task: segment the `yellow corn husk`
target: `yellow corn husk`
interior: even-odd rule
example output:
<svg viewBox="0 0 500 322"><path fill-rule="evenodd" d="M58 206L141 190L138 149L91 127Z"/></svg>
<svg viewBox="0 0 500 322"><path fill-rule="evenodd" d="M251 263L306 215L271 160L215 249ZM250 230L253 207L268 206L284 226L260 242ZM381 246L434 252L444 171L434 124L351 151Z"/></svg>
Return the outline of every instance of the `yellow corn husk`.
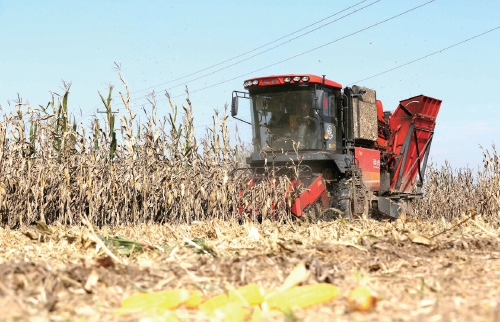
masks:
<svg viewBox="0 0 500 322"><path fill-rule="evenodd" d="M140 293L134 294L124 299L120 309L116 311L116 314L120 315L133 312L155 310L160 310L158 311L175 309L190 298L190 292L186 290L167 290L165 291L150 293Z"/></svg>
<svg viewBox="0 0 500 322"><path fill-rule="evenodd" d="M321 283L304 286L294 287L286 291L281 291L270 294L263 304L266 307L270 309L278 309L282 311L298 308L303 308L322 303L332 300L340 295L340 291L338 287L325 283Z"/></svg>
<svg viewBox="0 0 500 322"><path fill-rule="evenodd" d="M181 320L173 313L169 312L169 314L165 317L162 318L164 319L159 321L166 322L181 322Z"/></svg>
<svg viewBox="0 0 500 322"><path fill-rule="evenodd" d="M228 296L224 293L219 295L218 295L211 298L207 300L198 306L199 310L205 312L203 313L212 314L216 309L220 308L229 303L229 301Z"/></svg>
<svg viewBox="0 0 500 322"><path fill-rule="evenodd" d="M262 317L262 311L260 307L258 306L254 306L252 312L252 314L249 320L249 322L260 322Z"/></svg>
<svg viewBox="0 0 500 322"><path fill-rule="evenodd" d="M229 302L234 302L249 306L260 305L264 300L263 293L258 285L254 283L252 283L230 291L229 294Z"/></svg>
<svg viewBox="0 0 500 322"><path fill-rule="evenodd" d="M186 307L194 309L197 309L199 306L203 301L203 294L201 291L195 290L194 291L190 291L191 295L190 297L184 304Z"/></svg>
<svg viewBox="0 0 500 322"><path fill-rule="evenodd" d="M252 314L252 310L250 308L242 306L241 304L236 302L232 302L225 305L214 310L212 314L217 321L232 322L241 322L248 321Z"/></svg>
<svg viewBox="0 0 500 322"><path fill-rule="evenodd" d="M181 321L173 312L169 311L165 311L160 313L156 314L147 315L147 316L140 319L140 321L146 322L181 322Z"/></svg>
<svg viewBox="0 0 500 322"><path fill-rule="evenodd" d="M352 290L348 298L348 302L351 309L363 312L368 311L374 308L377 302L377 297L374 296L370 289L364 286L358 286Z"/></svg>
<svg viewBox="0 0 500 322"><path fill-rule="evenodd" d="M280 288L279 287L278 291L284 291L298 285L303 282L308 278L309 274L309 273L305 266L305 261L300 261L294 268L287 277Z"/></svg>

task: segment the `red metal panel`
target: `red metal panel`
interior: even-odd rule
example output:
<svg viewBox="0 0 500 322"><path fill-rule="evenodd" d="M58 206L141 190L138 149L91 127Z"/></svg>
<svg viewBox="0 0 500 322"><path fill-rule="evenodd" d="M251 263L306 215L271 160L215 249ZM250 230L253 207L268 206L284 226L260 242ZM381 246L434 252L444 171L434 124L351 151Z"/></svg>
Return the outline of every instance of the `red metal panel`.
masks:
<svg viewBox="0 0 500 322"><path fill-rule="evenodd" d="M355 153L356 163L362 170L362 180L366 187L370 191L376 191L380 190L380 151L378 150L358 147L355 147Z"/></svg>
<svg viewBox="0 0 500 322"><path fill-rule="evenodd" d="M392 167L393 173L390 186L391 190L409 193L411 192L419 170L419 163L422 163L424 155L428 148L436 123L436 118L439 112L441 101L424 95L420 95L406 100L401 101L398 107L390 117L391 142L388 151L394 153L389 160L389 167Z"/></svg>
<svg viewBox="0 0 500 322"><path fill-rule="evenodd" d="M379 122L383 122L385 121L384 116L383 105L382 101L378 100L376 100L377 112L377 117Z"/></svg>
<svg viewBox="0 0 500 322"><path fill-rule="evenodd" d="M305 208L317 201L320 201L324 209L329 208L329 201L325 183L322 176L318 175L312 181L307 188L303 191L299 197L295 199L290 210L294 214L299 217L301 217ZM292 192L297 185L304 184L301 180L298 181L294 179L289 185L287 193ZM250 180L248 187L251 188L255 182L259 182L264 178L256 176ZM253 210L250 204L245 212L252 213L259 213L259 209ZM242 204L238 208L238 213L243 213L245 209ZM271 209L276 209L276 205L272 204ZM239 192L240 196L244 195L241 189ZM269 184L273 185L270 181Z"/></svg>
<svg viewBox="0 0 500 322"><path fill-rule="evenodd" d="M320 197L324 208L327 209L329 206L328 198L324 181L322 176L318 176L307 188L294 202L291 208L291 212L300 218L302 215L302 211L309 205L313 204Z"/></svg>

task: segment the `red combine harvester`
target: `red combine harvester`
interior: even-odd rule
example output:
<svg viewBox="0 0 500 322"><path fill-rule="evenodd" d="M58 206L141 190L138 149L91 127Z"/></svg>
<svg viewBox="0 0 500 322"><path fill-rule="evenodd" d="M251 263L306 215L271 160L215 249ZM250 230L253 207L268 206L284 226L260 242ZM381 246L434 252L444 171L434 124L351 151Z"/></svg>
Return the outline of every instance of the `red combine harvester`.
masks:
<svg viewBox="0 0 500 322"><path fill-rule="evenodd" d="M411 212L411 200L422 196L421 189L437 117L441 104L440 100L422 95L401 101L394 112L384 112L381 100L377 100L375 91L361 86L343 87L338 83L316 75L297 75L292 74L252 78L245 81L244 86L249 92L233 91L231 113L235 119L243 100L249 100L251 112L251 122L243 121L252 125L254 151L247 161L249 167L243 170L253 172L253 180L261 180L271 168L285 170L290 163L300 164L299 169L292 174L287 173L293 183L307 187L295 200L290 211L300 218L312 207L323 209L317 219L331 219L335 213L342 213L348 218L361 215L376 214L397 218L403 213Z"/></svg>

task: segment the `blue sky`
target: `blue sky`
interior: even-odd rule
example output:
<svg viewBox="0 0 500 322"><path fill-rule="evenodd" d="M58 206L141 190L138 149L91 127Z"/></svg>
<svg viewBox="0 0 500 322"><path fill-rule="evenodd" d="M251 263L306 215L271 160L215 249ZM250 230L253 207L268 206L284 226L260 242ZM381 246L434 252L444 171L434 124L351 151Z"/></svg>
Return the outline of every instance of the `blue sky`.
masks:
<svg viewBox="0 0 500 322"><path fill-rule="evenodd" d="M178 106L182 104L185 84L192 92L190 96L195 112L195 124L201 135L204 125L210 125L214 109L222 109L230 100L232 90L243 90L242 83L246 78L274 74L293 73L324 74L345 86L416 59L496 27L500 26L500 1L463 1L437 0L409 13L285 62L278 62L345 36L422 4L427 1L368 0L339 15L240 58L189 77L183 77L271 42L336 13L361 1L200 1L0 1L0 104L5 112L11 110L7 101L16 99L18 93L33 106L46 105L50 97L50 91L61 92L62 80L72 82L70 107L77 119L85 124L90 118L78 116L95 113L100 101L97 91L106 92L108 83L120 85L113 63L119 63L133 93L134 104L138 112L150 87L163 84L153 88L162 100L165 88L169 90ZM376 90L386 110L393 110L400 100L423 94L443 100L431 153L432 161L441 165L446 159L455 167L476 167L481 161L480 145L489 148L492 143L500 144L500 102L497 92L500 87L500 28L483 36L409 65L359 83ZM311 32L276 48L207 76L202 76L307 32ZM370 4L370 6L315 31L310 30ZM240 134L248 141L251 134L247 125L239 123ZM159 103L160 114L168 111L166 101ZM209 89L195 91L211 85Z"/></svg>

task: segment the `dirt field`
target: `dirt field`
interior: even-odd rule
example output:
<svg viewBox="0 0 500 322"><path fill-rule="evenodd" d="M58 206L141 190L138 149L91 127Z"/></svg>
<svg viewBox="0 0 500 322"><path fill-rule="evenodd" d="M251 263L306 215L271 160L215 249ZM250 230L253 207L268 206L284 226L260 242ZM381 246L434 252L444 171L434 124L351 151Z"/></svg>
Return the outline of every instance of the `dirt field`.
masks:
<svg viewBox="0 0 500 322"><path fill-rule="evenodd" d="M201 290L207 297L253 282L266 289L277 289L298 262L305 260L310 275L304 284L320 282L332 283L340 288L341 296L325 304L287 314L277 311L263 313L263 321L481 321L500 321L500 252L498 223L476 218L459 225L445 221L429 222L400 220L393 222L362 221L349 223L343 221L315 224L266 222L260 225L218 221L195 223L191 225L123 227L116 229L103 228L95 233L83 227L35 226L16 231L0 228L0 304L3 321L64 321L145 320L146 314L116 317L114 313L124 298L136 292L175 289ZM352 312L346 300L350 291L357 285L367 285L378 297L377 307L368 312ZM181 321L210 320L199 311L181 307L173 312ZM118 235L139 243L131 246L119 238L113 244L109 238ZM94 242L97 235L108 237L106 249ZM118 256L116 261L107 255Z"/></svg>

